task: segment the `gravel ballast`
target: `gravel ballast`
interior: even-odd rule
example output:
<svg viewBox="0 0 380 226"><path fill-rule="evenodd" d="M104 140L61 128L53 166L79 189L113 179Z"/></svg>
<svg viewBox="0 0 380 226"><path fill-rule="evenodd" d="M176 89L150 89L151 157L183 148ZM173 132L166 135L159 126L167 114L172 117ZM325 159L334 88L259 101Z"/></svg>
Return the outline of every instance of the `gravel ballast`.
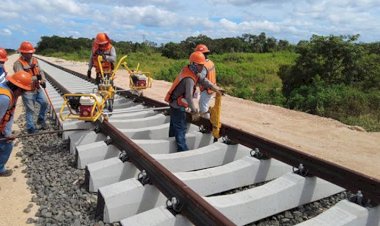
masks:
<svg viewBox="0 0 380 226"><path fill-rule="evenodd" d="M24 176L28 178L27 183L33 195L32 200L39 208L35 219L29 218L27 224L44 225L98 225L119 226L120 223L107 224L96 218L97 194L88 192L84 186L84 170L76 169L75 156L69 153L68 148L68 143L55 133L22 138L22 141L15 141L23 143L23 150L16 155L21 158L26 167ZM287 226L294 225L316 216L348 196L347 192L342 193L305 205L296 208L264 219L248 225L257 226L265 226L282 225ZM16 122L21 128L25 128L25 124L24 117L20 117ZM58 130L54 125L54 121L49 121L49 130ZM28 212L32 206L28 206L23 212Z"/></svg>

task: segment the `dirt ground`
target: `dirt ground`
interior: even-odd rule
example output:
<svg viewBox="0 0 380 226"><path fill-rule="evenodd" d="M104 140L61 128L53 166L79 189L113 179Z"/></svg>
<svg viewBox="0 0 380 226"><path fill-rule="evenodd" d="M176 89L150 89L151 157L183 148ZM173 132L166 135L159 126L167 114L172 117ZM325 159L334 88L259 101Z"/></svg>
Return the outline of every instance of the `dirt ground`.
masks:
<svg viewBox="0 0 380 226"><path fill-rule="evenodd" d="M13 174L9 177L0 177L0 226L8 226L13 225L18 226L27 225L26 223L28 218L33 218L38 208L35 203L31 203L32 195L26 183L27 179L22 171L26 167L21 163L20 158L16 157L16 153L22 149L22 143L16 140L14 143L15 144L10 158L6 165L7 168L13 169ZM23 110L22 101L18 101L15 114L15 121L20 115ZM14 124L13 129L16 134L23 129Z"/></svg>
<svg viewBox="0 0 380 226"><path fill-rule="evenodd" d="M366 132L359 127L346 125L335 120L312 115L275 106L257 103L226 95L222 100L222 122L264 138L271 140L338 164L380 180L380 132ZM25 183L25 179L22 174L19 161L14 155L19 147L15 147L7 167L13 168L17 164L19 167L11 178L0 178L0 225L24 225L27 218L34 215L35 204L31 212L27 214L23 212L29 203L31 195ZM144 91L144 95L162 102L171 83L159 80L154 80L152 89ZM41 57L47 60L81 73L86 74L88 66L86 62L73 62L55 58ZM128 89L129 83L129 78L126 70L121 70L116 73L115 85ZM13 54L5 65L11 73L11 66L18 56ZM145 62L140 62L142 70Z"/></svg>

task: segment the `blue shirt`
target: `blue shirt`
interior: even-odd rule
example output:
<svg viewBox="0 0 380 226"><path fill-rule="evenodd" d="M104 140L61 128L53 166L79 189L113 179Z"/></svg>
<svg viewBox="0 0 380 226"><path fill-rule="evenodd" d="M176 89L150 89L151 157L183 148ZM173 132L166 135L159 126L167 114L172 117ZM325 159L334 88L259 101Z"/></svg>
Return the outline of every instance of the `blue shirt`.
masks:
<svg viewBox="0 0 380 226"><path fill-rule="evenodd" d="M2 119L3 118L5 114L8 109L10 102L10 98L6 95L0 95L0 119ZM13 114L10 120L7 124L5 130L3 134L5 137L9 137L10 136L12 131L11 131L13 123ZM5 83L1 83L3 84L0 84L0 87L8 89L10 89Z"/></svg>

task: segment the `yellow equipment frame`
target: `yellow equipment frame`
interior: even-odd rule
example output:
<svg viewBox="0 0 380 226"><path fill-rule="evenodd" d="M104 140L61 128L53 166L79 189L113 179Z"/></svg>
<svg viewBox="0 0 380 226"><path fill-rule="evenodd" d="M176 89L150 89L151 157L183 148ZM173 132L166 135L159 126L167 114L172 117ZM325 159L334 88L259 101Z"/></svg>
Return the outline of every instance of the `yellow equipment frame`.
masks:
<svg viewBox="0 0 380 226"><path fill-rule="evenodd" d="M152 87L152 84L153 80L150 72L146 72L140 71L139 70L140 63L138 63L136 69L130 69L125 61L123 64L124 67L128 72L130 76L129 86L132 91L140 91ZM135 85L132 79L132 76L136 75L140 75L138 74L143 74L147 75L147 81L145 86L135 86Z"/></svg>
<svg viewBox="0 0 380 226"><path fill-rule="evenodd" d="M130 75L130 87L132 91L136 91L138 92L144 89L152 87L152 80L150 72L142 72L138 70L140 65L140 64L137 65L136 70L131 70L128 66L126 60L128 55L124 55L118 62L116 66L109 76L105 75L101 62L103 61L103 57L100 54L97 59L100 68L101 80L95 93L85 94L66 94L63 96L64 102L61 107L60 112L60 117L63 121L67 119L74 119L94 122L100 119L107 119L107 114L103 114L104 109L107 104L113 104L113 100L116 92L113 82L116 72L121 65L127 70ZM80 116L80 112L73 110L69 103L69 99L75 97L79 99L81 97L90 97L94 102L92 106L90 116L86 117ZM147 82L145 86L136 86L133 84L132 77L135 74L147 74ZM63 112L66 107L69 109L69 114L64 114ZM100 102L96 96L101 96L102 100Z"/></svg>
<svg viewBox="0 0 380 226"><path fill-rule="evenodd" d="M116 72L122 63L127 58L127 54L121 58L109 77L105 75L101 62L103 61L103 57L99 55L97 59L100 66L100 72L102 80L98 85L98 89L97 89L96 93L84 94L67 94L63 95L64 101L60 110L60 117L63 121L67 119L74 119L95 122L100 118L103 120L107 116L101 117L104 109L108 101L110 105L109 100L114 98L116 91L114 87L113 82ZM89 97L93 100L94 104L92 105L91 116L85 117L80 116L80 113L72 109L69 103L69 99L73 97L78 97L76 98L85 97ZM69 113L67 114L62 113L66 106L69 110ZM97 95L102 97L102 101L98 101Z"/></svg>
<svg viewBox="0 0 380 226"><path fill-rule="evenodd" d="M61 107L60 112L59 112L61 120L63 121L67 119L75 119L94 122L98 120L102 115L103 113L103 109L105 105L105 100L103 97L101 102L98 101L98 97L94 94L66 94L62 97L64 98L64 102ZM90 97L94 102L92 106L90 116L86 117L82 117L78 112L73 110L70 105L69 102L70 97ZM69 114L64 114L63 112L66 106L69 110Z"/></svg>

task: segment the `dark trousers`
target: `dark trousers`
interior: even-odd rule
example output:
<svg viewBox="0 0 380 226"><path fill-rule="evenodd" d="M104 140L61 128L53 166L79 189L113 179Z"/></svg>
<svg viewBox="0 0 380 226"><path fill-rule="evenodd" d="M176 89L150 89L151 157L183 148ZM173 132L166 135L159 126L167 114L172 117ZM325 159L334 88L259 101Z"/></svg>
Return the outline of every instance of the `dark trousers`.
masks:
<svg viewBox="0 0 380 226"><path fill-rule="evenodd" d="M169 137L175 137L178 151L184 151L188 150L185 137L187 129L186 114L184 108L179 108L179 109L171 107L170 110L170 120Z"/></svg>

